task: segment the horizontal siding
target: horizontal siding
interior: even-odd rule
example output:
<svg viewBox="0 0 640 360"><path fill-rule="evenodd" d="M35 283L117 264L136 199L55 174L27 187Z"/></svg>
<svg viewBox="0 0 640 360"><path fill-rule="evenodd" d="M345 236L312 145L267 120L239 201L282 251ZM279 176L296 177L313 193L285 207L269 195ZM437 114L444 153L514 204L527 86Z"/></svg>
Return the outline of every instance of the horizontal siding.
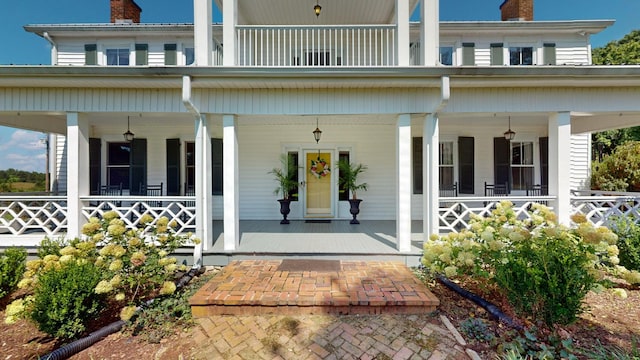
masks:
<svg viewBox="0 0 640 360"><path fill-rule="evenodd" d="M55 176L54 182L57 178L57 187L58 191L66 192L67 188L67 167L66 156L67 152L66 139L63 135L56 135L56 140L57 144L55 156L57 165L56 168L57 172Z"/></svg>
<svg viewBox="0 0 640 360"><path fill-rule="evenodd" d="M571 189L577 190L590 189L591 150L591 140L590 142L591 135L590 133L571 135L571 156L570 183Z"/></svg>
<svg viewBox="0 0 640 360"><path fill-rule="evenodd" d="M587 48L579 45L574 46L558 47L556 49L556 63L559 65L586 65L590 64L590 55Z"/></svg>
<svg viewBox="0 0 640 360"><path fill-rule="evenodd" d="M58 45L58 65L66 65L85 66L85 53L84 44L65 44L63 43Z"/></svg>

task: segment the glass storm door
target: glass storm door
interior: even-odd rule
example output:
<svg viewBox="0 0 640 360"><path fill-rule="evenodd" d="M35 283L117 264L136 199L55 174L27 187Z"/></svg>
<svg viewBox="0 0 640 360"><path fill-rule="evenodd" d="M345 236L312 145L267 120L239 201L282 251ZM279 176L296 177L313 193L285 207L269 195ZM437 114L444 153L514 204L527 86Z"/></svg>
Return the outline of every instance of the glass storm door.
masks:
<svg viewBox="0 0 640 360"><path fill-rule="evenodd" d="M316 149L305 152L305 169L306 177L305 196L306 202L305 217L333 217L333 206L332 195L333 181L332 152L326 150L318 152Z"/></svg>

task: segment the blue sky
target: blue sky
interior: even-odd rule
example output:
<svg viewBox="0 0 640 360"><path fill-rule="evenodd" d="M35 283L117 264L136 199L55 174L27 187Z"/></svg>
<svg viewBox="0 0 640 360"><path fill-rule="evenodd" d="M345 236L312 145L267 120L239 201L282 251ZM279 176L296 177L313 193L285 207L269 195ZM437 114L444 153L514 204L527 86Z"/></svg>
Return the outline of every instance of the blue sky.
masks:
<svg viewBox="0 0 640 360"><path fill-rule="evenodd" d="M15 1L3 0L0 6L0 39L4 45L0 55L0 65L15 64L50 64L50 47L46 41L35 35L25 32L22 27L27 24L90 23L109 23L109 0L27 0ZM592 36L593 47L600 47L611 41L619 39L631 31L640 28L640 0L534 0L534 20L579 20L606 19L617 20L614 25L599 34ZM0 126L0 169L15 168L32 171L44 171L44 146L39 140L44 134L23 131ZM499 6L503 0L440 0L440 20L500 20ZM136 0L142 9L142 22L153 23L193 23L193 0ZM221 21L219 14L214 10L214 21ZM313 1L308 0L311 12Z"/></svg>

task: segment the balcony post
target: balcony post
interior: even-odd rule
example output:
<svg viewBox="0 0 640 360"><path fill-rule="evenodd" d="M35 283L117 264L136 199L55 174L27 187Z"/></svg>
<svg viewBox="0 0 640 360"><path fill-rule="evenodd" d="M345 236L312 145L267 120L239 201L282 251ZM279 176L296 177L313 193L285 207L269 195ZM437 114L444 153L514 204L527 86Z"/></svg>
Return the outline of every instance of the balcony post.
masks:
<svg viewBox="0 0 640 360"><path fill-rule="evenodd" d="M67 216L67 237L69 239L81 236L82 227L86 221L82 214L82 204L80 197L89 195L89 123L86 115L75 112L69 112L67 115Z"/></svg>
<svg viewBox="0 0 640 360"><path fill-rule="evenodd" d="M571 150L571 121L570 112L558 112L552 114L549 118L548 126L549 142L549 194L556 196L554 207L557 217L558 223L568 225L570 221L571 204L570 201L570 182L571 168L570 164Z"/></svg>
<svg viewBox="0 0 640 360"><path fill-rule="evenodd" d="M237 48L236 39L237 11L237 0L223 0L223 44L224 48L223 61L223 66L236 66L236 46Z"/></svg>
<svg viewBox="0 0 640 360"><path fill-rule="evenodd" d="M409 5L409 0L395 0L396 12L396 25L397 27L395 44L397 48L397 59L396 61L398 66L409 66L410 62L410 39L409 22L410 18Z"/></svg>
<svg viewBox="0 0 640 360"><path fill-rule="evenodd" d="M195 62L197 66L211 66L212 64L213 43L212 28L212 0L194 0L194 40Z"/></svg>
<svg viewBox="0 0 640 360"><path fill-rule="evenodd" d="M239 190L238 183L239 179L238 172L239 167L238 162L237 119L235 115L223 115L223 176L224 180L223 185L224 209L224 251L232 251L237 249L239 245Z"/></svg>
<svg viewBox="0 0 640 360"><path fill-rule="evenodd" d="M411 155L411 118L410 114L400 114L397 121L396 134L396 163L397 185L396 208L396 224L397 244L399 252L409 252L411 249Z"/></svg>
<svg viewBox="0 0 640 360"><path fill-rule="evenodd" d="M422 60L422 64L425 66L437 66L439 62L439 0L422 0L421 12L420 16L421 20L420 33L421 45L420 52Z"/></svg>
<svg viewBox="0 0 640 360"><path fill-rule="evenodd" d="M423 161L422 165L423 171L423 221L424 227L423 241L428 241L430 234L439 234L439 134L439 119L435 113L425 115L423 127Z"/></svg>

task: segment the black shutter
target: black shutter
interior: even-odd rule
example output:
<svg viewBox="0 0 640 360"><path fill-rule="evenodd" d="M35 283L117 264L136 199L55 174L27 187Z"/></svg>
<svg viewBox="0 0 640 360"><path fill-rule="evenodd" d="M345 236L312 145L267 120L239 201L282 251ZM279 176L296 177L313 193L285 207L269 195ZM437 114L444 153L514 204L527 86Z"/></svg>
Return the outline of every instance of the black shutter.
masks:
<svg viewBox="0 0 640 360"><path fill-rule="evenodd" d="M166 162L167 184L167 196L176 196L180 195L180 157L180 138L176 139L166 139Z"/></svg>
<svg viewBox="0 0 640 360"><path fill-rule="evenodd" d="M509 189L511 188L510 175L510 142L502 137L495 137L494 140L494 184L503 184L507 183Z"/></svg>
<svg viewBox="0 0 640 360"><path fill-rule="evenodd" d="M413 139L412 148L413 152L412 156L413 168L413 184L414 194L423 194L423 172L422 165L423 161L422 144L423 140L422 137L414 137Z"/></svg>
<svg viewBox="0 0 640 360"><path fill-rule="evenodd" d="M474 170L474 137L458 137L458 151L459 175L458 179L459 189L459 193L470 194L474 194L474 183L475 179Z"/></svg>
<svg viewBox="0 0 640 360"><path fill-rule="evenodd" d="M463 43L462 46L462 65L465 66L474 66L475 64L475 43Z"/></svg>
<svg viewBox="0 0 640 360"><path fill-rule="evenodd" d="M541 173L541 185L548 186L548 141L549 141L548 137L539 137L540 151Z"/></svg>
<svg viewBox="0 0 640 360"><path fill-rule="evenodd" d="M90 194L94 195L98 195L100 193L101 177L101 138L89 138L89 168Z"/></svg>
<svg viewBox="0 0 640 360"><path fill-rule="evenodd" d="M147 182L146 171L146 163L147 143L146 139L134 139L131 143L130 172L130 182L129 187L131 195L140 195L140 185L146 186Z"/></svg>
<svg viewBox="0 0 640 360"><path fill-rule="evenodd" d="M212 195L223 195L223 143L222 139L211 138L212 160L212 166L211 170L212 182Z"/></svg>
<svg viewBox="0 0 640 360"><path fill-rule="evenodd" d="M148 44L135 44L136 60L136 65L139 66L143 66L148 65Z"/></svg>
<svg viewBox="0 0 640 360"><path fill-rule="evenodd" d="M490 46L490 64L496 66L500 66L504 65L503 47L503 43L491 43Z"/></svg>
<svg viewBox="0 0 640 360"><path fill-rule="evenodd" d="M544 64L542 65L556 65L556 44L554 43L544 43L543 46L544 51L543 52L543 60Z"/></svg>
<svg viewBox="0 0 640 360"><path fill-rule="evenodd" d="M175 44L166 44L164 45L165 55L165 65L177 65L177 45Z"/></svg>

